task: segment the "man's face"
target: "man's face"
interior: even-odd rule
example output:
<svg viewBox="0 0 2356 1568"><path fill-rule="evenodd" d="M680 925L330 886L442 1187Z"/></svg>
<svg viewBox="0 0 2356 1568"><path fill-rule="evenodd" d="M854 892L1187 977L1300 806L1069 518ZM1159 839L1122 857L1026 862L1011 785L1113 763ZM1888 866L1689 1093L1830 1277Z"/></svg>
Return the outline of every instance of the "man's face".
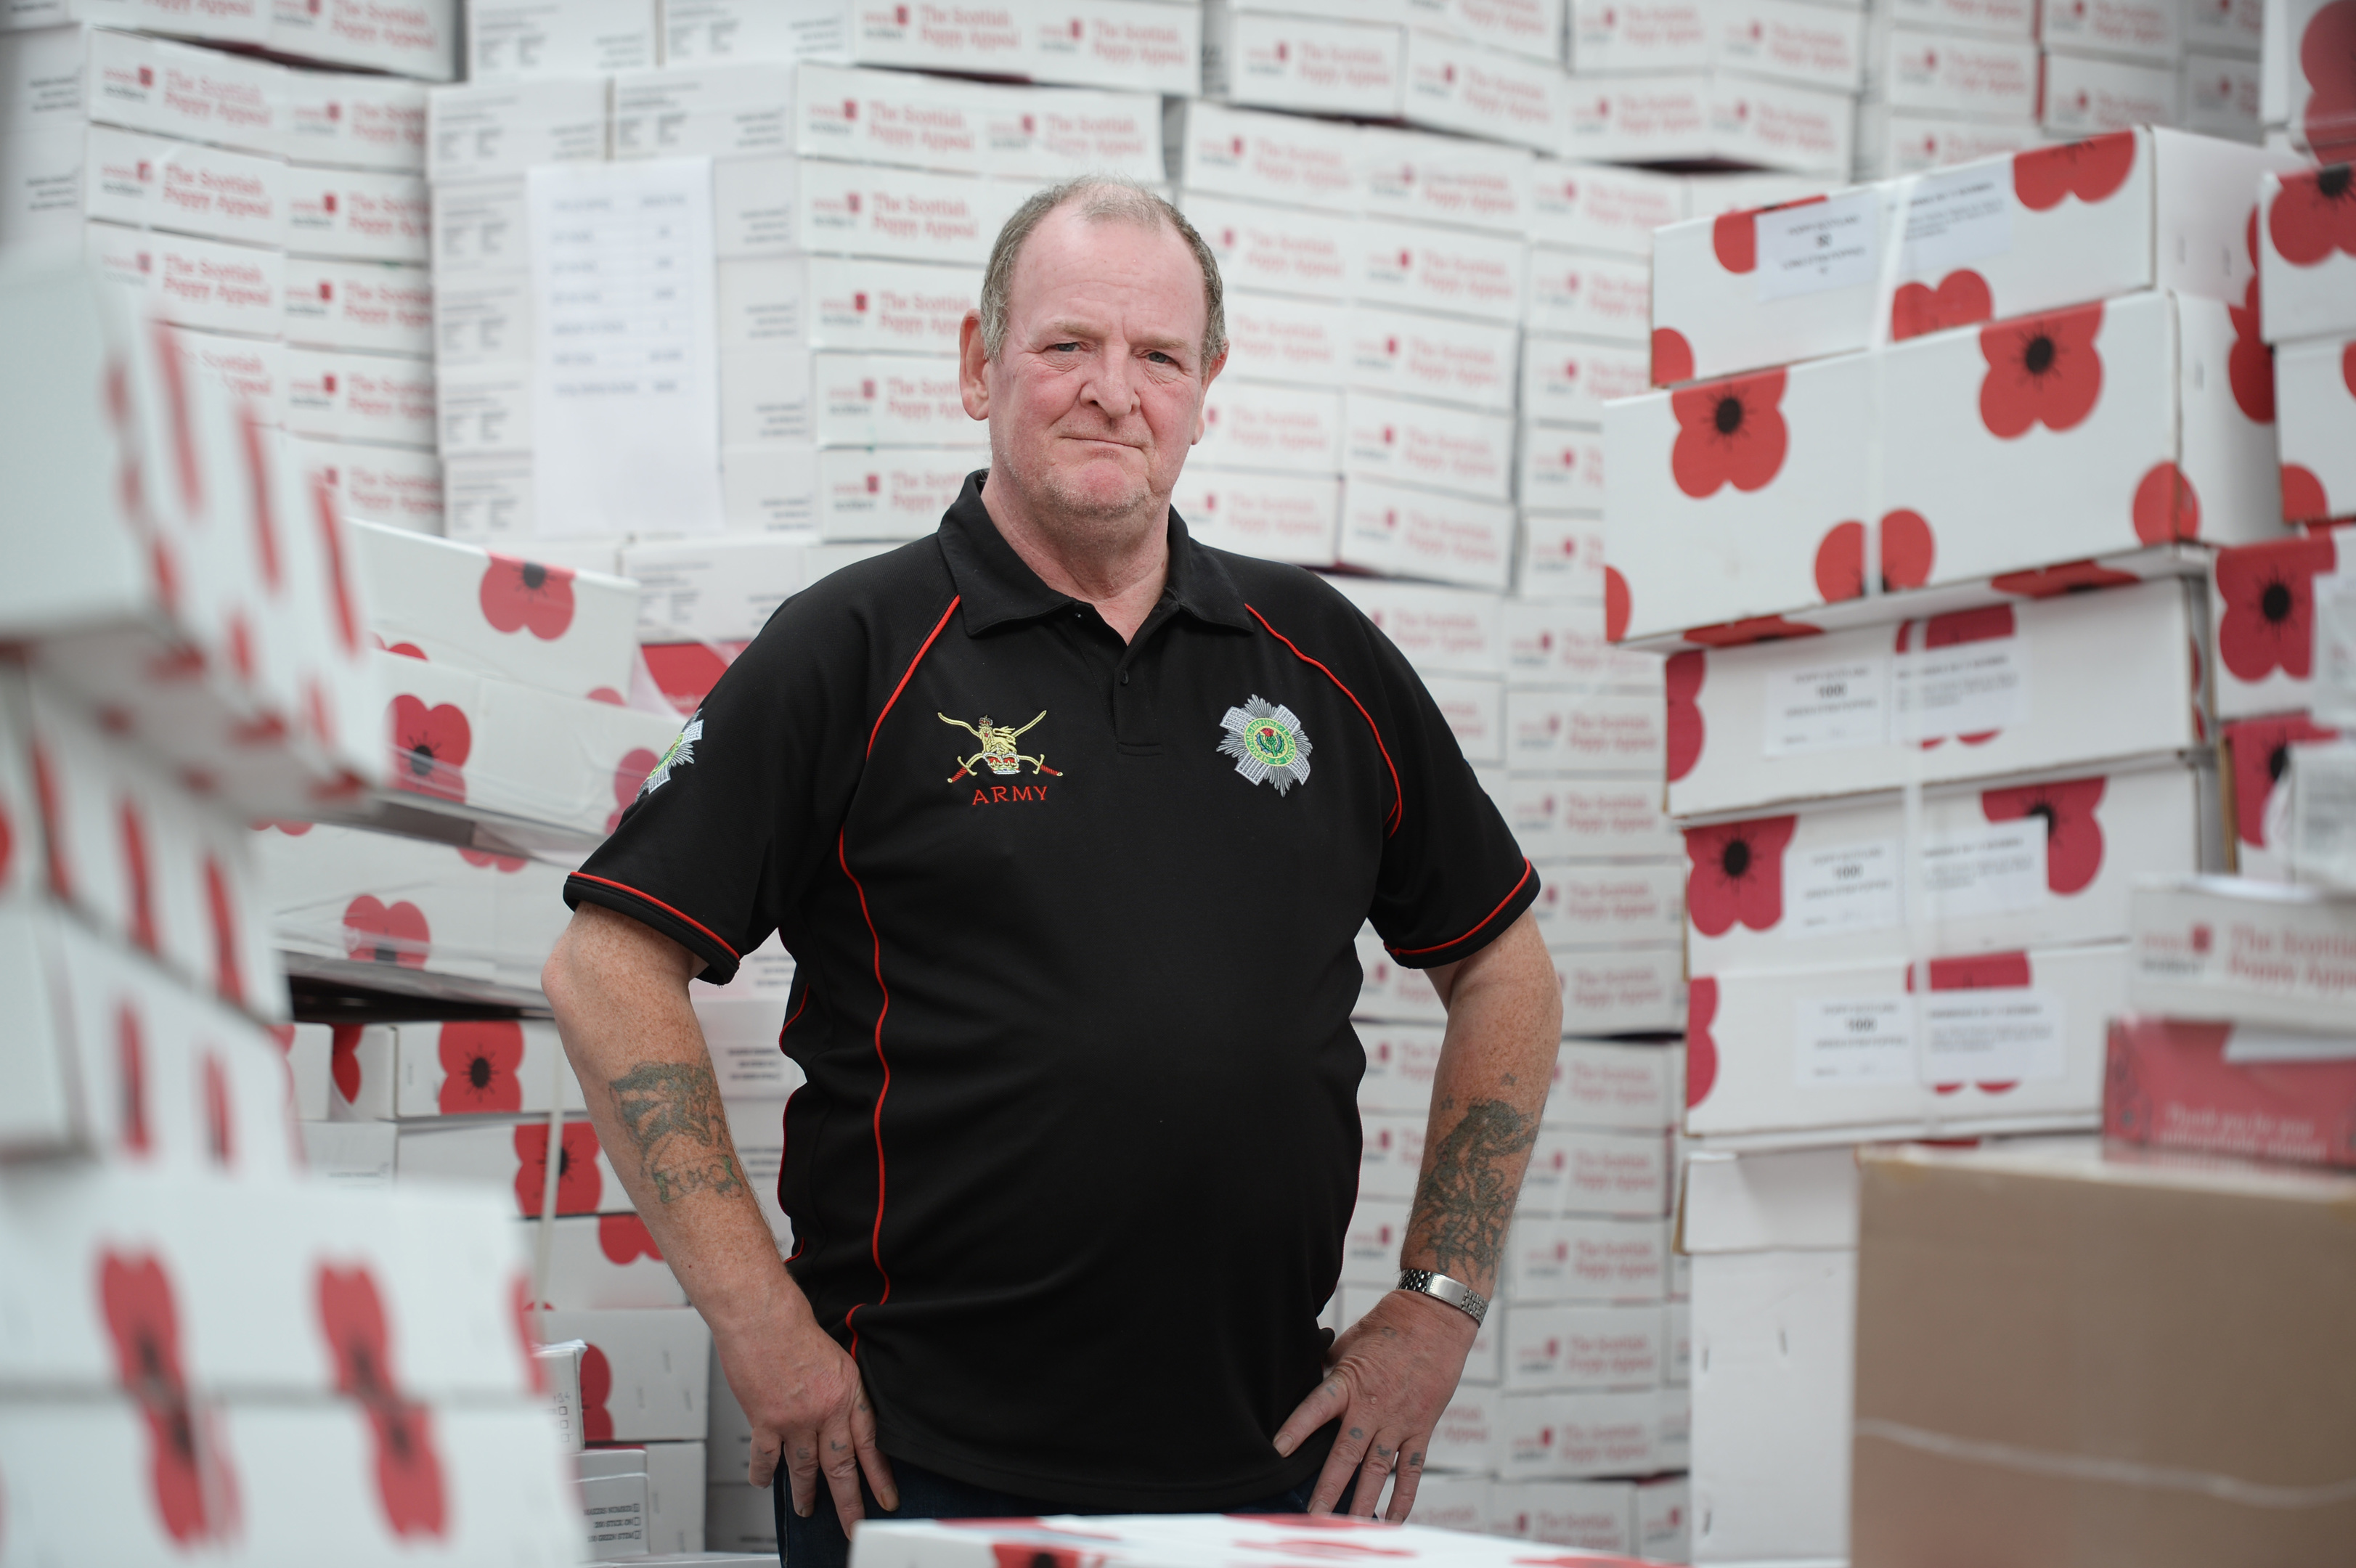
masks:
<svg viewBox="0 0 2356 1568"><path fill-rule="evenodd" d="M983 359L977 317L968 316L962 344L962 385L966 410L991 423L993 496L1006 485L1040 519L1116 521L1165 506L1190 446L1201 437L1203 394L1220 366L1202 363L1205 312L1202 273L1183 239L1166 228L1119 220L1086 221L1068 206L1044 219L1023 246L1010 278L1007 332L996 362Z"/></svg>

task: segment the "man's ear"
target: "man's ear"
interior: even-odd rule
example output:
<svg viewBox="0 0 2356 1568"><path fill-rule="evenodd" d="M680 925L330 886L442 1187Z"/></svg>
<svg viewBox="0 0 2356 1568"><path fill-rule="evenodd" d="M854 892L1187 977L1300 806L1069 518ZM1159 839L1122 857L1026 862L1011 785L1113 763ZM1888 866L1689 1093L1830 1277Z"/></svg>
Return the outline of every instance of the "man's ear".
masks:
<svg viewBox="0 0 2356 1568"><path fill-rule="evenodd" d="M1198 400L1195 427L1191 444L1199 443L1207 430L1204 415L1205 400L1211 384L1223 370L1227 361L1229 350L1224 347L1220 353L1207 367L1203 378L1203 400Z"/></svg>
<svg viewBox="0 0 2356 1568"><path fill-rule="evenodd" d="M961 402L969 419L985 421L989 416L989 390L986 377L987 359L984 352L979 310L969 310L961 321L959 339L959 377Z"/></svg>

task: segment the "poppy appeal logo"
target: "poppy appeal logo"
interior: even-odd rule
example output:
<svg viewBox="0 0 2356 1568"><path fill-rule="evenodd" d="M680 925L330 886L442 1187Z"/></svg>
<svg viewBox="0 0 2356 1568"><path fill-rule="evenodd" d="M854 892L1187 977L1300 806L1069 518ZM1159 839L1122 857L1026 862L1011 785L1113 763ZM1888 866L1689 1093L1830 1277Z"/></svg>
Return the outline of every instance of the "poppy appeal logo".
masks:
<svg viewBox="0 0 2356 1568"><path fill-rule="evenodd" d="M487 622L503 635L527 629L537 640L553 641L568 630L574 615L573 571L494 553L478 587L478 603Z"/></svg>
<svg viewBox="0 0 2356 1568"><path fill-rule="evenodd" d="M1687 908L1695 929L1707 936L1721 936L1738 923L1762 933L1776 927L1783 915L1783 856L1797 826L1795 815L1687 829L1686 838L1689 863Z"/></svg>
<svg viewBox="0 0 2356 1568"><path fill-rule="evenodd" d="M398 789L462 804L467 799L463 767L471 751L471 727L464 711L454 704L427 705L417 698L405 694L396 696L388 707L392 784Z"/></svg>
<svg viewBox="0 0 2356 1568"><path fill-rule="evenodd" d="M444 1076L437 1098L437 1109L444 1115L499 1112L516 1113L523 1109L522 1087L518 1075L525 1048L521 1023L512 1020L446 1022L440 1027L437 1053Z"/></svg>

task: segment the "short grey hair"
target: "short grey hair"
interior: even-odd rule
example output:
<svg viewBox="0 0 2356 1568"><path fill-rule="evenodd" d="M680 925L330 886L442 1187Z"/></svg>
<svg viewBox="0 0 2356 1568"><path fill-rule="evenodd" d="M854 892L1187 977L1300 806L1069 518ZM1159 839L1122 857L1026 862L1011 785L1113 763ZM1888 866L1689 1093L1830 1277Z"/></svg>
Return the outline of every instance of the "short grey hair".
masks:
<svg viewBox="0 0 2356 1568"><path fill-rule="evenodd" d="M1007 331L1011 279L1020 251L1037 227L1054 211L1076 203L1079 217L1086 222L1126 222L1147 228L1167 227L1187 244L1203 274L1205 314L1202 350L1205 370L1217 361L1226 347L1222 280L1215 255L1194 226L1172 203L1141 184L1114 176L1083 176L1051 186L1028 197L1007 220L996 240L986 268L979 302L980 330L987 360L998 361Z"/></svg>

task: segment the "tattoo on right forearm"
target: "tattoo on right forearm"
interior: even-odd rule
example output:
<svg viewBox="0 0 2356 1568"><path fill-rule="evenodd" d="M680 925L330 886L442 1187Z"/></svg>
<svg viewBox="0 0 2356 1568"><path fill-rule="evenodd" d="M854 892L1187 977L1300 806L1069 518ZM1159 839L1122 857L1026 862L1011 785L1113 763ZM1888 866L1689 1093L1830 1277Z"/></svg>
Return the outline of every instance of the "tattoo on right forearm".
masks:
<svg viewBox="0 0 2356 1568"><path fill-rule="evenodd" d="M1440 1141L1430 1173L1419 1186L1408 1229L1408 1245L1428 1248L1437 1272L1465 1280L1491 1280L1498 1264L1515 1195L1506 1175L1536 1143L1537 1122L1500 1099L1470 1101L1462 1116Z"/></svg>
<svg viewBox="0 0 2356 1568"><path fill-rule="evenodd" d="M639 1156L641 1165L659 1200L666 1205L694 1192L708 1191L725 1198L745 1189L712 1069L702 1064L649 1061L608 1083L618 1115Z"/></svg>

